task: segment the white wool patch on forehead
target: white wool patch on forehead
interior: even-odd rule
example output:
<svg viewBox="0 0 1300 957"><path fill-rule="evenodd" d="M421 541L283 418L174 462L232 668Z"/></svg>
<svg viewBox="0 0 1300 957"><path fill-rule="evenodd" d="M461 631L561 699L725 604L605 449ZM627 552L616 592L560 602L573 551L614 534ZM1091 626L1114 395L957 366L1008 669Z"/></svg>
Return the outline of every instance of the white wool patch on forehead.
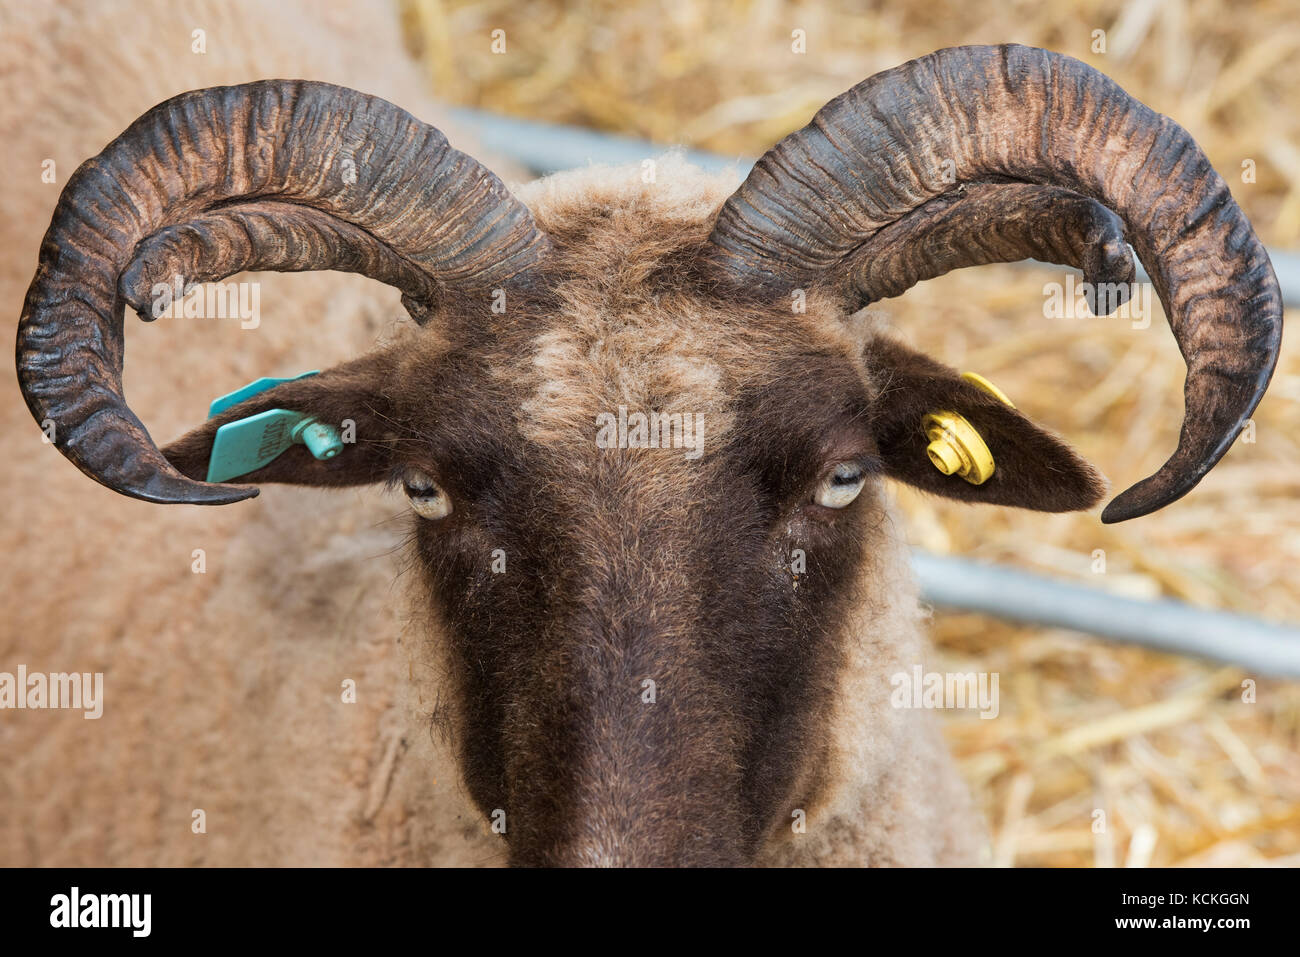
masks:
<svg viewBox="0 0 1300 957"><path fill-rule="evenodd" d="M517 189L517 196L531 208L543 228L563 229L567 223L582 220L588 225L591 251L576 276L557 288L562 309L536 337L526 363L510 372L523 377L530 396L520 404L520 430L527 439L548 444L594 440L596 415L617 414L621 405L630 412L705 415L706 442L718 440L732 425L726 372L727 334L718 327L710 304L681 294L661 300L659 293L637 287L651 265L673 246L670 239L657 249L653 242L659 232L673 237L672 224L707 224L740 183L739 172L706 173L672 152L645 161L621 166L596 166L555 174ZM589 218L592 210L621 210L621 214L607 222ZM609 229L609 242L601 242L602 228Z"/></svg>
<svg viewBox="0 0 1300 957"><path fill-rule="evenodd" d="M525 438L548 445L595 442L598 414L619 415L621 406L628 412L693 415L703 417L705 443L702 451L707 454L708 444L722 439L733 423L726 375L721 365L710 357L710 336L693 333L681 325L665 319L665 328L653 330L659 335L644 336L640 323L630 328L611 322L605 329L593 330L590 316L570 327L551 328L538 336L525 373L530 394L520 405L519 428ZM605 334L589 337L596 330Z"/></svg>

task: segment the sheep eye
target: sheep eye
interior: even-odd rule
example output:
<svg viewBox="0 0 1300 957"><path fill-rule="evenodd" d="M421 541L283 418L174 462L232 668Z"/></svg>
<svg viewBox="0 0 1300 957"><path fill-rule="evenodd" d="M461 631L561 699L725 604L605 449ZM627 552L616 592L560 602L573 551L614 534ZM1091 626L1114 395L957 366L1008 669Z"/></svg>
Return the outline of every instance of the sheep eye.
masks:
<svg viewBox="0 0 1300 957"><path fill-rule="evenodd" d="M841 463L819 485L814 495L814 503L828 508L841 509L849 505L858 497L865 484L866 476L862 467L853 463Z"/></svg>
<svg viewBox="0 0 1300 957"><path fill-rule="evenodd" d="M415 513L425 519L436 520L444 518L452 512L452 504L448 495L424 472L410 468L402 477L404 490Z"/></svg>

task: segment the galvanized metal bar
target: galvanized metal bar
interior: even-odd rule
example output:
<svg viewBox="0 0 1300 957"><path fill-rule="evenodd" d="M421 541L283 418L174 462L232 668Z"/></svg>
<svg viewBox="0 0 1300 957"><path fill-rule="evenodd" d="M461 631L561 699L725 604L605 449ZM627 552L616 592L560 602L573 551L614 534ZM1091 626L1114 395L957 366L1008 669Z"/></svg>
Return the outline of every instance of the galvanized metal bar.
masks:
<svg viewBox="0 0 1300 957"><path fill-rule="evenodd" d="M1031 624L1069 629L1163 651L1235 664L1256 673L1300 679L1300 630L1237 614L1208 610L1171 600L1145 601L1118 596L1092 588L1065 583L1014 569L913 550L913 565L926 600L936 606L971 611Z"/></svg>
<svg viewBox="0 0 1300 957"><path fill-rule="evenodd" d="M596 164L614 165L639 162L660 156L673 147L657 144L637 138L608 134L581 128L520 119L469 108L454 108L451 113L458 126L473 133L484 150L515 160L540 175ZM731 160L709 152L683 149L682 153L689 162L709 171L736 168L742 176L754 165L751 159L739 157Z"/></svg>

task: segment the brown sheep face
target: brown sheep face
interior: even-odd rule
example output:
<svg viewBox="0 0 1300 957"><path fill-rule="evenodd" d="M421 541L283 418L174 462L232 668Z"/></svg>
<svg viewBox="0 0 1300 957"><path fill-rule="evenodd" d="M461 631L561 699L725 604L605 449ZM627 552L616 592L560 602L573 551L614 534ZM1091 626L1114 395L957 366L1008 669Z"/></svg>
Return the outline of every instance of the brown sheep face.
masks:
<svg viewBox="0 0 1300 957"><path fill-rule="evenodd" d="M855 569L884 517L869 493L841 508L827 507L878 481L879 464L866 422L869 405L860 377L844 358L777 341L775 355L749 354L749 368L722 365L704 351L670 356L643 347L622 355L614 328L604 342L575 341L576 355L612 349L591 363L548 356L554 336L517 369L520 387L508 388L492 362L465 358L466 381L439 380L427 407L441 410L434 439L413 462L421 475L412 491L419 502L430 478L454 506L445 518L417 519L414 537L457 684L459 749L469 790L486 815L504 809L512 861L541 864L719 864L744 862L803 797L818 769L817 725L839 660L836 621L851 595ZM692 447L622 447L601 441L599 422L640 413L667 412L692 422ZM758 384L754 376L795 370L802 372L794 388ZM629 383L626 369L646 367L645 379Z"/></svg>
<svg viewBox="0 0 1300 957"><path fill-rule="evenodd" d="M583 424L569 435L519 436L516 413L537 394L503 394L487 408L465 404L463 394L490 395L494 375L483 368L474 394L441 382L433 402L445 427L419 458L416 501L425 495L427 475L454 505L446 518L416 519L414 538L457 688L457 739L469 790L486 815L504 809L512 860L540 864L720 864L746 862L769 828L788 816L817 766L817 726L838 661L836 621L869 538L884 518L868 494L843 509L820 505L836 466L849 475L849 493L878 478L871 437L860 425L866 397L845 360L827 354L803 363L822 383L788 403L762 389L745 389L625 394L597 368L568 396L549 396ZM687 448L599 448L597 416L619 416L618 407L691 416L700 457ZM810 404L823 406L821 419L806 419ZM836 395L836 379L852 391ZM589 404L624 396L620 404Z"/></svg>

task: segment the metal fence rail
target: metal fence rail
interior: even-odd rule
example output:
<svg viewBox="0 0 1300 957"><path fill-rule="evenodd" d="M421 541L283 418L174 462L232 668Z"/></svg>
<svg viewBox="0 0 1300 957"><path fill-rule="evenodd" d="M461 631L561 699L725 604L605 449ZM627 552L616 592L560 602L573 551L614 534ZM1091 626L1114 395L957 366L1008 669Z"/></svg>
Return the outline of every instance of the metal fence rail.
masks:
<svg viewBox="0 0 1300 957"><path fill-rule="evenodd" d="M1138 601L1008 568L915 551L912 559L925 599L936 606L980 613L1041 626L1065 628L1164 651L1236 664L1261 674L1300 678L1300 630L1239 615L1208 610L1175 601ZM634 163L661 155L670 147L630 137L614 136L584 129L512 118L471 109L453 110L458 125L473 133L486 150L514 159L538 175L589 165ZM1300 254L1269 250L1287 305L1300 305ZM686 160L711 172L733 167L743 176L752 166L752 159L728 158L701 151L682 150Z"/></svg>
<svg viewBox="0 0 1300 957"><path fill-rule="evenodd" d="M982 613L1019 622L1069 629L1160 650L1239 665L1261 674L1300 678L1300 630L1240 615L1208 610L1172 600L1148 601L1126 598L1091 588L1061 582L1014 569L914 551L912 562L926 600L937 606Z"/></svg>

